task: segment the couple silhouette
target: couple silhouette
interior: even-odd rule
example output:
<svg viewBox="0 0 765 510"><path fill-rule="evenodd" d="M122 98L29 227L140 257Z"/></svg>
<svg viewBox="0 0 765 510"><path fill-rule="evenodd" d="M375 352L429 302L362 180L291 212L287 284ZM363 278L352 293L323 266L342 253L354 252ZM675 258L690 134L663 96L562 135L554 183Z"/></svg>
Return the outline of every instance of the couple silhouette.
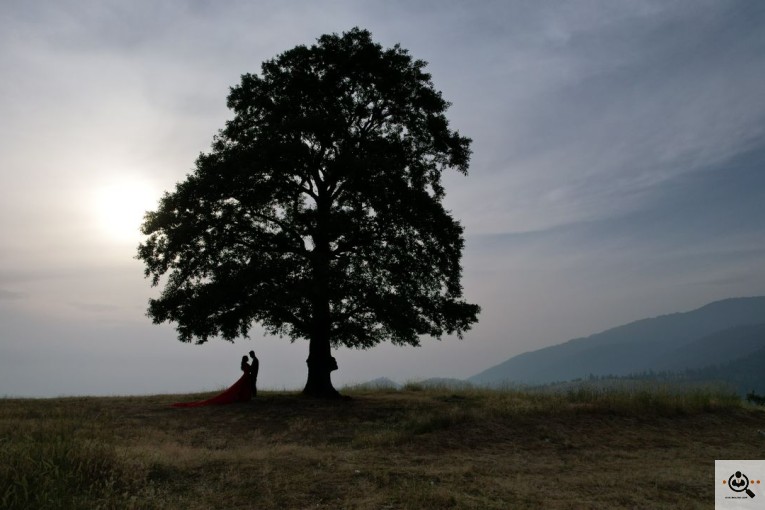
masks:
<svg viewBox="0 0 765 510"><path fill-rule="evenodd" d="M240 367L243 373L241 377L230 387L220 394L208 399L199 401L174 403L171 407L200 407L204 406L229 404L237 402L247 402L257 395L257 378L259 370L259 361L252 349L249 353L250 360L247 355L243 356L241 362Z"/></svg>
<svg viewBox="0 0 765 510"><path fill-rule="evenodd" d="M242 379L249 373L249 381L251 385L251 397L257 396L257 378L259 370L259 361L254 352L252 350L248 352L251 359L251 363L246 355L242 357L241 366L243 373Z"/></svg>

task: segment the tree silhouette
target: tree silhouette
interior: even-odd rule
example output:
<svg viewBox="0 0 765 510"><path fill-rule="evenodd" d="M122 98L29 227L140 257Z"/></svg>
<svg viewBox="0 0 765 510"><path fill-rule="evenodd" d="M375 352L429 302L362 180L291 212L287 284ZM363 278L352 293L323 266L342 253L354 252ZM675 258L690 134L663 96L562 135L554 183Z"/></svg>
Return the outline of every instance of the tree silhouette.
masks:
<svg viewBox="0 0 765 510"><path fill-rule="evenodd" d="M228 95L228 107L236 113L215 138L210 153L199 155L194 171L161 199L158 209L146 215L141 231L149 237L137 249L154 286L164 284L160 297L149 301L148 314L155 323L175 322L180 341L203 343L216 335L228 340L247 335L253 323L260 323L268 333L309 340L308 377L304 394L325 397L337 396L329 375L337 367L331 347L368 348L386 340L399 345L419 345L420 335L463 334L477 319L480 307L462 300L461 274L462 228L443 207L442 171L451 168L467 174L471 140L450 129L444 114L449 105L435 89L422 61L413 59L399 45L384 50L366 30L355 28L341 35L323 35L312 47L298 46L262 64L262 75L245 74Z"/></svg>

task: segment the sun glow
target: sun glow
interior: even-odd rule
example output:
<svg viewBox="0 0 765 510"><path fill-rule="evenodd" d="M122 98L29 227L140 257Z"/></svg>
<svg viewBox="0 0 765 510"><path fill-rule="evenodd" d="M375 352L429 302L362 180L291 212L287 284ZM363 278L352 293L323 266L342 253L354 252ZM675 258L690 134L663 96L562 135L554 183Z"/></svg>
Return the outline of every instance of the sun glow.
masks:
<svg viewBox="0 0 765 510"><path fill-rule="evenodd" d="M108 236L111 241L122 243L133 243L139 241L141 235L139 229L146 211L156 208L161 193L146 181L126 179L101 188L96 192L95 213L102 231Z"/></svg>

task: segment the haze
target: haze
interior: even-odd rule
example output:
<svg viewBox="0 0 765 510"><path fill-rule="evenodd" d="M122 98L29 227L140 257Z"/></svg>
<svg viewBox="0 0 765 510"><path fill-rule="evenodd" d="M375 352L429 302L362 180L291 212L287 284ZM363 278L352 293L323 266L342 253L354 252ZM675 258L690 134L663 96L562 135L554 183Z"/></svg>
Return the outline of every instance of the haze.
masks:
<svg viewBox="0 0 765 510"><path fill-rule="evenodd" d="M299 44L311 44L322 34L363 27L386 48L398 43L428 64L435 85L453 105L447 114L453 128L474 139L470 176L446 176L447 206L466 228L463 281L467 300L483 306L478 325L463 339L424 340L420 349L383 346L367 351L337 351L336 387L384 376L400 382L429 377L469 377L514 355L646 317L692 309L718 299L765 294L765 98L765 3L746 1L601 1L567 2L201 2L2 2L0 15L0 395L27 396L131 394L199 391L226 387L238 377L239 357L254 348L261 361L259 382L263 387L297 389L305 383L307 343L263 336L258 327L233 345L219 339L200 346L177 342L172 326L154 326L144 315L147 299L154 294L134 257L142 213L184 177L230 115L224 104L229 90L245 72L259 72L261 62Z"/></svg>

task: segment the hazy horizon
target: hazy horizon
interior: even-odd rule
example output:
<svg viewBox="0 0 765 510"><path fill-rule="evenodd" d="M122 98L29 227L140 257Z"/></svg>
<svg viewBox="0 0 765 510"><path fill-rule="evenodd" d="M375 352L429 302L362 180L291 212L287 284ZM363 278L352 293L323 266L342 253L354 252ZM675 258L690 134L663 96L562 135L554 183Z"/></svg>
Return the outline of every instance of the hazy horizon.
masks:
<svg viewBox="0 0 765 510"><path fill-rule="evenodd" d="M232 344L217 339L200 346L178 342L171 325L154 326L144 314L148 298L155 294L135 257L141 215L192 169L194 161L232 114L225 107L227 92L245 72L259 73L261 63L299 44L311 44L322 34L365 27L384 48L399 43L416 58L426 60L435 86L452 105L447 114L453 128L474 140L469 176L446 175L446 205L465 227L464 286L466 299L483 307L477 324L463 339L424 340L420 349L383 345L367 351L339 350L333 380L337 387L386 376L399 382L430 377L466 378L518 354L649 317L691 310L720 299L765 295L765 104L761 90L765 77L765 3L690 1L660 2L597 1L536 3L518 2L334 2L325 4L233 1L222 4L189 1L169 4L65 1L47 5L11 0L0 5L0 144L0 396L39 396L170 393L222 388L237 379L240 356L254 348L261 361L261 387L297 389L305 384L307 342L263 336L256 325L247 339Z"/></svg>

